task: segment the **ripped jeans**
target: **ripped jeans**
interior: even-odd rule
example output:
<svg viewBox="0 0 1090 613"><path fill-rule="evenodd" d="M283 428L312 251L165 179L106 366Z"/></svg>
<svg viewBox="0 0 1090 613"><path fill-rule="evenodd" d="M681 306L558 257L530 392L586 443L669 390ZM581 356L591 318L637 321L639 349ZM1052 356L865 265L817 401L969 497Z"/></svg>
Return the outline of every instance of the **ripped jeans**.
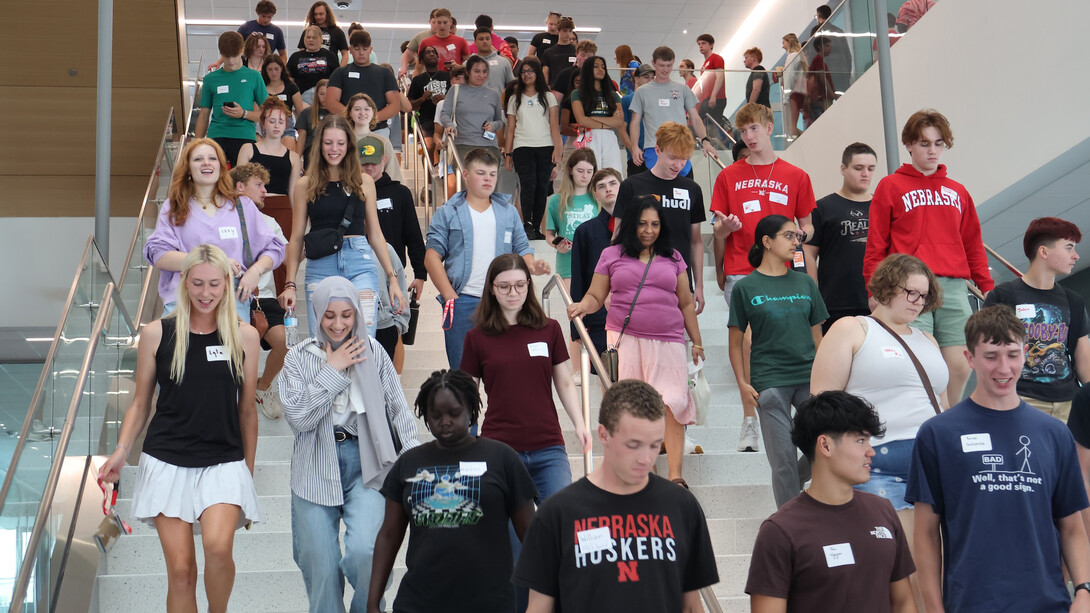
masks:
<svg viewBox="0 0 1090 613"><path fill-rule="evenodd" d="M319 282L329 277L340 276L350 280L360 293L361 305L367 325L367 334L374 337L376 329L376 316L379 293L379 266L367 238L362 236L344 237L343 247L339 252L319 259L308 259L305 274L305 289L307 305L307 318L310 336L315 338L322 313L315 314L310 309L312 295Z"/></svg>

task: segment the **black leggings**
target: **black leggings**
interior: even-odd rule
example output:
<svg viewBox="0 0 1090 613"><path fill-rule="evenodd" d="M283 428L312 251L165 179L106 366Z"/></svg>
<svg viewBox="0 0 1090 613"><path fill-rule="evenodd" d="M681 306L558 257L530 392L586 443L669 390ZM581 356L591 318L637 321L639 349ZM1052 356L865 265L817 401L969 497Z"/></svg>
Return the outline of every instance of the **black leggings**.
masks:
<svg viewBox="0 0 1090 613"><path fill-rule="evenodd" d="M550 177L553 167L551 157L553 150L552 146L544 147L516 147L512 153L514 168L519 177L521 189L521 204L524 222L530 224L534 229L539 227L545 211L546 202L551 184Z"/></svg>

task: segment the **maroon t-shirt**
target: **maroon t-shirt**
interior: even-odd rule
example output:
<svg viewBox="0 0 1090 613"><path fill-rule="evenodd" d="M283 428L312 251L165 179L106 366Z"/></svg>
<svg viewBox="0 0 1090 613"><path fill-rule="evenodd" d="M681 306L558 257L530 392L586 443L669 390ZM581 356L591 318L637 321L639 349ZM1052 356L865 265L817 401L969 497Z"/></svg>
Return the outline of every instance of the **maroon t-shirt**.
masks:
<svg viewBox="0 0 1090 613"><path fill-rule="evenodd" d="M915 569L901 524L890 502L877 496L856 491L848 504L833 506L820 503L804 492L789 501L762 524L754 546L745 593L787 599L787 612L840 611L865 611L869 613L886 613L891 611L890 584L908 577Z"/></svg>
<svg viewBox="0 0 1090 613"><path fill-rule="evenodd" d="M560 323L550 318L546 327L538 330L519 325L511 326L506 333L495 336L486 335L477 326L466 333L460 369L473 376L483 379L488 399L486 416L481 431L482 436L503 442L518 451L531 451L564 443L552 392L553 367L570 360Z"/></svg>

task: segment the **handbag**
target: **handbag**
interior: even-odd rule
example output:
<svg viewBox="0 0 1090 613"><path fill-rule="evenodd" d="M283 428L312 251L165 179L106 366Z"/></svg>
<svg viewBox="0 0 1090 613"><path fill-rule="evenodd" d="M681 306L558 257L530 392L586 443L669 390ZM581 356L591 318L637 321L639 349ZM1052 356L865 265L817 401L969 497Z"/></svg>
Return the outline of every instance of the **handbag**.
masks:
<svg viewBox="0 0 1090 613"><path fill-rule="evenodd" d="M336 228L328 228L310 231L303 237L305 256L309 259L319 259L339 252L343 245L343 240L353 216L355 204L350 197L342 221ZM349 191L345 189L346 196L350 195Z"/></svg>
<svg viewBox="0 0 1090 613"><path fill-rule="evenodd" d="M899 344L904 348L917 371L926 391L933 408L936 414L941 414L942 410L932 385L922 365L904 340L888 326L883 322L876 318L869 318L876 322L885 330L898 341Z"/></svg>
<svg viewBox="0 0 1090 613"><path fill-rule="evenodd" d="M705 425L710 403L711 393L709 384L704 374L704 369L705 363L702 359L697 365L688 360L688 385L690 397L695 409L695 421L696 425Z"/></svg>
<svg viewBox="0 0 1090 613"><path fill-rule="evenodd" d="M415 341L415 336L417 329L420 311L420 306L415 292L410 289L410 302L409 306L410 312L408 328L402 336L402 342L406 345L413 345Z"/></svg>
<svg viewBox="0 0 1090 613"><path fill-rule="evenodd" d="M601 353L600 357L611 382L617 382L619 375L619 358L616 346L620 341L626 330L638 298L639 293L642 289L655 255L652 253L636 291L618 337L616 343L610 344L608 348Z"/></svg>
<svg viewBox="0 0 1090 613"><path fill-rule="evenodd" d="M259 338L264 338L269 328L269 324L266 315L260 306L259 300L255 298L252 299L250 304L251 314L251 325L256 328L259 334Z"/></svg>
<svg viewBox="0 0 1090 613"><path fill-rule="evenodd" d="M247 268L253 265L254 261L251 247L249 242L246 221L240 200L235 199L235 209L239 218L241 231L243 242L243 249L244 263ZM251 315L250 322L259 331L259 338L263 338L268 330L269 326L265 313L261 309L258 301L255 296L250 302L250 307Z"/></svg>

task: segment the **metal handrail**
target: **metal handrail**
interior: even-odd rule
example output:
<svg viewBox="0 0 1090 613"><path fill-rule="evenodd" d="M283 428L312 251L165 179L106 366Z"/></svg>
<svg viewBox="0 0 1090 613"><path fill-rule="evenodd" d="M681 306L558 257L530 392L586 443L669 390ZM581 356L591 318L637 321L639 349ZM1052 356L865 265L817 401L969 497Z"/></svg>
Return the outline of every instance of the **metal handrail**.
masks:
<svg viewBox="0 0 1090 613"><path fill-rule="evenodd" d="M581 381L581 401L585 426L590 432L590 376L589 369L592 364L604 389L608 390L612 385L598 352L591 340L581 317L575 317L572 321L582 342L580 353L581 367L580 373ZM549 296L554 289L558 290L565 307L574 303L559 274L553 274L542 290L542 303L544 311L549 313ZM709 613L723 613L711 586L699 589L701 597L704 601ZM585 475L592 471L592 451L585 451L584 456Z"/></svg>
<svg viewBox="0 0 1090 613"><path fill-rule="evenodd" d="M169 111L163 133L164 138L160 142L153 167L137 217L137 225L129 245L125 260L126 263L131 262L140 234L140 225L146 213L146 208L152 199L152 186L160 179L159 174L165 151L165 137L168 131L172 132L175 118L173 106ZM118 281L118 287L123 289L128 273L128 266L126 265ZM183 134L183 142L185 137Z"/></svg>
<svg viewBox="0 0 1090 613"><path fill-rule="evenodd" d="M986 244L983 244L985 251L1003 265L1011 272L1019 277L1024 277L1023 273L1007 260L992 248Z"/></svg>
<svg viewBox="0 0 1090 613"><path fill-rule="evenodd" d="M709 114L710 115L705 116L705 119L710 120L730 141L733 145L737 144L737 141L729 131L725 128Z"/></svg>
<svg viewBox="0 0 1090 613"><path fill-rule="evenodd" d="M463 191L463 186L462 173L464 169L463 161L457 151L453 138L450 134L444 134L443 139L443 152L441 158L442 171L444 171L449 164L455 166L456 186L456 191L460 192Z"/></svg>
<svg viewBox="0 0 1090 613"><path fill-rule="evenodd" d="M26 544L24 557L15 582L9 613L22 613L30 578L34 568L33 561L41 542L50 510L52 507L65 455L74 429L79 407L83 397L83 393L98 345L93 339L88 345L76 382L75 388L55 450L54 457L37 512L29 539ZM116 292L114 284L110 281L104 290L100 308L95 320L90 337L95 340L102 334L114 303Z"/></svg>
<svg viewBox="0 0 1090 613"><path fill-rule="evenodd" d="M432 165L427 149L425 137L420 127L418 111L412 111L414 144L413 156L414 190L418 190L420 185L418 177L419 168L423 166L426 182L429 187L424 193L425 227L429 226L432 214L437 207L437 192L432 191L437 188L438 174L438 169ZM418 153L423 146L423 154Z"/></svg>

